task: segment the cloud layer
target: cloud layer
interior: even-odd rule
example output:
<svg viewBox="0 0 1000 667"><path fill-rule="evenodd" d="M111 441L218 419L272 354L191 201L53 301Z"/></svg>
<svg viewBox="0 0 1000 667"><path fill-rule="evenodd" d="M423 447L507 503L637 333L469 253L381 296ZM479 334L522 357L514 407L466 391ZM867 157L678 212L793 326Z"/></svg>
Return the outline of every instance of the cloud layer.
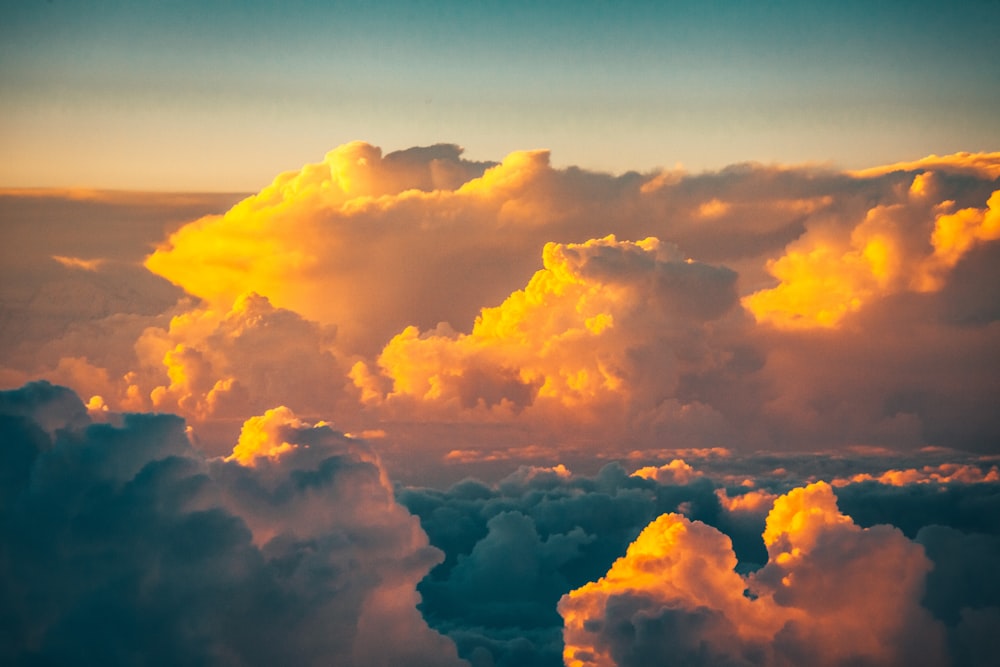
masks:
<svg viewBox="0 0 1000 667"><path fill-rule="evenodd" d="M450 642L428 628L417 610L416 584L442 556L428 542L416 519L396 503L378 459L366 446L322 425L309 426L283 408L246 423L236 461L208 460L190 446L182 419L164 414L130 414L116 425L91 422L82 403L71 391L42 382L0 393L3 495L0 520L4 534L2 555L4 638L0 645L6 665L84 660L109 664L184 663L264 664L333 662L360 665L461 665Z"/></svg>
<svg viewBox="0 0 1000 667"><path fill-rule="evenodd" d="M429 456L426 475L441 462L485 456L485 449L534 451L554 465L568 452L697 447L800 450L860 445L913 449L931 445L993 452L1000 427L992 399L1000 390L998 375L998 153L956 154L847 173L828 168L746 164L700 174L671 171L616 176L551 165L546 151L518 151L497 162L472 162L447 143L389 153L361 141L335 148L321 162L279 175L271 185L218 214L221 200L153 198L141 215L162 215L158 236L150 225L143 243L161 244L137 267L146 245L120 249L94 235L44 250L34 268L12 256L3 294L6 350L0 377L8 388L42 377L73 386L97 411L166 410L183 414L208 452L225 455L246 419L281 404L310 419L334 419L344 431L382 431L388 460L415 461L404 453L417 446ZM119 215L140 205L120 195L41 197L38 193L8 192L0 201L22 237L57 204L80 216L96 206ZM176 219L200 208L211 213L178 227Z"/></svg>
<svg viewBox="0 0 1000 667"><path fill-rule="evenodd" d="M568 666L653 664L668 658L687 664L802 664L833 665L856 664L942 664L945 655L944 630L920 604L931 563L919 545L907 539L896 529L883 525L862 530L838 510L831 488L822 482L792 491L774 500L763 535L769 563L746 579L734 572L737 560L727 537L717 530L677 514L664 514L646 528L602 579L570 592L558 606L565 620L565 660Z"/></svg>
<svg viewBox="0 0 1000 667"><path fill-rule="evenodd" d="M278 405L245 421L228 457L207 458L192 446L184 421L170 414L133 413L95 422L72 390L41 382L0 393L2 577L4 662L62 661L76 655L125 665L150 659L267 664L283 660L365 665L418 664L531 665L575 664L650 664L667 655L710 664L985 664L1000 618L1000 584L991 565L1000 554L1000 484L996 480L997 460L939 449L906 454L872 450L828 455L739 454L725 449L642 452L586 475L564 466L522 467L494 484L468 479L444 489L393 485L372 446Z"/></svg>

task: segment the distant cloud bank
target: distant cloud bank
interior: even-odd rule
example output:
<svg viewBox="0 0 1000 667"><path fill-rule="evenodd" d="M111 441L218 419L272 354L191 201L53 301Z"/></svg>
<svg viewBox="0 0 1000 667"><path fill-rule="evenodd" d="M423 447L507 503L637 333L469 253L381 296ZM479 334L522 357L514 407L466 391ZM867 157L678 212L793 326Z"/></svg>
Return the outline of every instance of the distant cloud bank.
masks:
<svg viewBox="0 0 1000 667"><path fill-rule="evenodd" d="M613 175L551 166L547 151L518 151L497 162L469 162L457 146L444 144L383 154L379 148L356 141L334 149L321 162L279 175L269 187L230 206L224 198L151 196L10 191L0 199L5 216L17 224L59 210L102 216L45 244L27 222L17 228L31 254L9 257L1 380L9 388L39 377L65 383L110 412L160 410L184 415L207 450L225 454L244 419L280 405L353 432L382 430L387 451L421 446L436 466L452 452L527 447L558 462L561 453L721 446L745 451L827 449L858 445L910 450L931 445L991 453L1000 435L997 322L1000 317L1000 153L937 156L855 172L747 163L712 172L667 171ZM116 241L129 214L147 220ZM433 434L446 427L453 444L440 450ZM192 220L191 211L218 211Z"/></svg>
<svg viewBox="0 0 1000 667"><path fill-rule="evenodd" d="M674 659L690 664L924 664L989 665L1000 620L1000 581L993 566L1000 555L1000 493L996 459L936 450L838 456L757 454L693 450L661 467L609 464L592 476L562 466L523 466L492 485L469 478L444 489L393 485L372 446L321 423L308 423L283 405L247 419L228 457L207 457L192 445L183 419L167 414L134 413L96 422L74 391L40 381L0 393L0 526L4 533L0 601L5 621L0 653L6 665L88 659L111 664L145 664L151 661L244 664L337 662L346 665L644 665ZM910 469L906 479L887 474Z"/></svg>

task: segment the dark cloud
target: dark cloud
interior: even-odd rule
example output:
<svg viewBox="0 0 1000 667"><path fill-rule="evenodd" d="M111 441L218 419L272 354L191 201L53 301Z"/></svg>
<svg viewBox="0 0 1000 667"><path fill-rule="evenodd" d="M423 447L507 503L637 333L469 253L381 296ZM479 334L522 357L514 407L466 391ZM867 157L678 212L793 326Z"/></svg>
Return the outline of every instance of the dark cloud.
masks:
<svg viewBox="0 0 1000 667"><path fill-rule="evenodd" d="M493 484L468 479L445 490L411 487L389 490L383 467L368 446L323 426L308 426L285 408L247 422L240 443L258 443L240 461L207 460L190 445L183 421L171 415L127 414L114 423L91 423L80 400L70 391L44 382L0 393L4 456L0 456L4 659L9 665L82 659L114 664L228 662L238 664L309 663L334 659L343 664L443 664L456 659L453 646L426 626L445 634L472 665L556 665L562 663L562 622L555 606L566 593L602 578L656 516L678 511L732 545L731 575L750 574L760 586L775 586L789 566L760 538L771 501L730 506L729 500L753 493L778 495L819 477L834 481L841 510L872 533L847 532L823 548L809 541L810 565L794 565L799 588L773 594L778 603L837 615L828 583L852 599L865 591L860 572L884 565L863 555L900 548L913 565L906 595L915 624L938 623L954 664L975 664L995 634L1000 591L989 572L998 555L1000 484L986 480L993 464L944 452L831 457L687 452L689 464L671 463L659 480L632 475L617 462L592 475L577 475L563 467L524 467ZM803 661L820 638L810 626L791 624L771 641L738 640L728 607L689 608L620 594L609 598L602 625L588 625L618 665L648 664L664 654L717 664L768 664L773 651ZM822 572L841 572L825 585Z"/></svg>
<svg viewBox="0 0 1000 667"><path fill-rule="evenodd" d="M770 559L761 535L775 496L821 478L834 482L840 509L861 527L900 526L882 538L898 546L907 538L924 545L934 566L926 581L926 598L918 594L924 575L913 575L912 609L918 625L928 622L924 613L945 624L950 655L968 655L972 635L989 622L997 597L988 585L968 595L995 547L1000 483L937 482L933 475L956 475L960 470L984 480L993 464L966 457L965 463L955 452L931 451L911 454L821 455L711 455L695 459L699 452L689 452L693 475L683 483L655 481L632 476L616 462L594 475L577 475L559 467L522 469L490 485L469 478L445 490L405 487L397 491L401 502L418 516L432 543L444 551L447 557L420 585L423 613L432 626L454 639L463 658L483 664L561 664L561 623L553 622L552 612L560 594L601 578L641 531L660 513L677 511L713 527L731 539L737 573L761 572ZM697 664L770 664L764 657L772 643L736 642L727 628L732 621L710 610L686 611L613 596L609 601L607 625L609 646L618 645L617 664L655 664L654 655L686 655ZM779 642L785 655L807 660L809 634L790 626ZM730 509L719 500L723 488L731 499L758 492L765 494L761 503ZM857 475L882 476L897 470L913 481L899 486L872 481L852 482ZM825 566L820 563L796 576L818 581ZM823 556L841 563L848 552L834 550ZM700 645L694 636L719 638L718 644ZM615 633L624 633L633 639L616 644ZM964 625L953 619L963 615L973 619ZM532 647L530 660L524 656L526 641ZM953 585L955 576L964 577L965 585ZM960 551L964 559L944 561ZM851 595L863 596L861 585Z"/></svg>
<svg viewBox="0 0 1000 667"><path fill-rule="evenodd" d="M3 638L0 647L4 664L256 664L459 665L451 643L428 629L416 610L415 584L440 557L427 543L415 519L395 503L376 458L365 448L324 427L289 426L284 433L299 449L285 466L275 459L259 469L221 461L207 461L189 444L182 419L170 415L126 414L120 425L79 423L83 405L66 390L38 383L0 394L3 498L0 508ZM37 426L32 416L62 407L73 417L51 434Z"/></svg>

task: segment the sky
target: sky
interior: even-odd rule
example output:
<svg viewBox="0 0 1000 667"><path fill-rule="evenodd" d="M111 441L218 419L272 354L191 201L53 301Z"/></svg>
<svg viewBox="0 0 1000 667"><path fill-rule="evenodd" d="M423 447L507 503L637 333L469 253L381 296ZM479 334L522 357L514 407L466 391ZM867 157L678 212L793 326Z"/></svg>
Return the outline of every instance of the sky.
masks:
<svg viewBox="0 0 1000 667"><path fill-rule="evenodd" d="M997 3L754 3L396 4L66 3L3 4L0 25L0 610L0 663L557 667L680 665L995 665L1000 643L1000 133L996 113L1000 84L991 51L999 21Z"/></svg>
<svg viewBox="0 0 1000 667"><path fill-rule="evenodd" d="M256 191L276 172L299 167L337 145L359 138L391 150L446 141L463 145L473 159L492 159L518 149L551 148L555 163L613 172L683 166L697 171L739 162L830 162L849 169L928 155L997 147L1000 80L991 52L1000 14L995 2L634 2L468 3L54 2L4 3L0 45L1 184L8 186L79 186L152 190Z"/></svg>

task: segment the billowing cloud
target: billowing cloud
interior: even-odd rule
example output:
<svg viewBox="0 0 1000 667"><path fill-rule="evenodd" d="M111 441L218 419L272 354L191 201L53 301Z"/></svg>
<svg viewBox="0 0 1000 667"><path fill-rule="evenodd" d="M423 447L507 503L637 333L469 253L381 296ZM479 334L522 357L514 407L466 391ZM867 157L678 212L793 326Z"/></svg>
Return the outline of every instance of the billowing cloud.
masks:
<svg viewBox="0 0 1000 667"><path fill-rule="evenodd" d="M811 173L751 166L697 177L679 173L609 175L551 167L547 151L515 151L498 163L474 163L462 159L459 147L444 145L385 154L371 145L356 141L329 152L323 161L279 176L270 186L219 216L207 216L178 230L145 262L149 270L224 309L240 294L250 289L310 319L340 326L349 349L375 352L390 337L410 325L430 330L443 321L457 327L472 320L481 307L499 302L531 277L539 249L547 242L576 243L613 234L623 239L661 238L708 262L743 260L780 247L802 232L802 220L829 209L832 199ZM726 226L723 238L707 227Z"/></svg>
<svg viewBox="0 0 1000 667"><path fill-rule="evenodd" d="M925 466L920 469L891 469L877 475L869 473L862 473L856 474L847 479L836 479L831 483L837 486L844 486L851 483L857 483L871 481L894 486L902 486L910 484L945 483L957 482L962 483L987 483L1000 482L1000 469L995 465L986 470L979 466L956 463L944 463L936 466Z"/></svg>
<svg viewBox="0 0 1000 667"><path fill-rule="evenodd" d="M769 656L811 656L836 628L854 633L857 650L875 656L874 641L905 652L909 629L922 627L928 660L950 655L959 664L974 664L996 634L1000 593L990 572L1000 533L1000 484L986 479L995 461L939 450L905 454L869 451L850 455L741 454L725 450L671 450L663 460L635 458L628 469L614 462L593 473L577 473L570 465L525 466L492 483L467 479L443 489L395 485L372 446L281 406L248 418L227 458L207 459L191 445L182 419L164 414L107 415L97 424L72 390L37 382L1 393L0 527L3 531L3 662L70 659L82 651L113 662L139 662L154 648L167 660L226 660L240 664L334 661L340 664L458 664L458 655L476 665L553 665L561 663L563 622L556 605L564 595L600 580L651 522L689 535L678 540L690 548L655 556L704 579L672 579L681 602L697 595L703 606L659 615L646 588L617 595L610 611L645 632L629 649L616 634L616 646L648 664L661 648L722 636L704 655L744 655L755 665ZM959 473L896 487L864 480L833 488L820 484L788 493L806 480L878 476L893 469ZM652 480L628 472L644 469L669 471ZM760 508L768 496L774 506L766 525ZM647 589L662 586L654 570L646 572ZM832 491L855 521L837 510ZM729 618L732 608L757 613ZM827 661L847 660L835 649ZM879 611L874 621L858 609Z"/></svg>
<svg viewBox="0 0 1000 667"><path fill-rule="evenodd" d="M644 466L635 471L633 475L641 478L654 480L659 483L672 484L685 484L689 482L694 478L701 474L682 459L675 459L666 464L658 466Z"/></svg>
<svg viewBox="0 0 1000 667"><path fill-rule="evenodd" d="M285 409L267 416L272 442L257 443L268 453L287 445L281 456L265 457L253 467L237 461L207 460L190 446L182 419L171 415L129 414L118 425L89 423L83 404L68 390L40 382L0 394L0 427L2 431L0 527L3 531L2 641L0 651L4 664L73 662L80 659L119 664L164 663L294 664L413 665L461 665L451 642L429 629L417 610L416 584L442 556L428 542L416 519L397 503L377 457L363 444L322 425L309 425Z"/></svg>
<svg viewBox="0 0 1000 667"><path fill-rule="evenodd" d="M424 334L412 326L393 338L378 357L378 373L359 363L351 373L370 403L414 413L436 411L444 415L481 414L483 419L514 418L523 412L527 420L548 420L593 429L630 429L626 422L633 418L654 422L713 416L710 408L677 401L677 387L682 374L696 374L725 362L714 357L708 343L711 323L721 320L735 304L735 273L686 259L676 249L653 238L635 242L619 241L611 236L578 244L547 244L543 252L543 266L522 290L516 291L497 307L483 309L469 334L456 333L443 326Z"/></svg>
<svg viewBox="0 0 1000 667"><path fill-rule="evenodd" d="M411 487L400 490L400 501L418 515L433 544L447 553L447 559L420 585L425 616L432 626L456 640L462 656L495 665L560 664L562 619L550 615L561 595L548 583L526 588L513 581L498 587L497 559L485 555L498 553L517 554L518 569L531 581L538 571L546 582L566 582L565 593L602 578L646 526L663 513L676 513L731 540L729 561L743 582L733 595L743 595L751 574L780 572L768 562L784 560L788 547L767 547L762 539L767 517L777 498L814 480L913 467L920 469L946 457L976 468L975 458L936 450L911 454L805 455L759 454L750 456L688 451L689 465L667 462L645 468L690 469L695 473L689 481L643 479L613 462L594 474L575 473L572 466L527 466L491 484L466 479L445 490ZM961 571L966 557L972 572L984 569L973 564L989 558L992 536L1000 534L1000 483L932 480L900 487L859 482L786 498L782 518L772 520L772 527L808 521L807 506L830 518L838 517L830 491L837 492L839 506L849 508L855 526L836 538L850 545L850 533L880 525L875 536L857 539L903 544L938 525L936 551L927 553L935 568L924 578L927 594L916 601L945 626L934 626L946 635L949 654L955 657L988 647L986 638L959 638L985 626L1000 598L989 585L970 594L965 583L951 595L948 582ZM808 576L849 584L852 575L833 569L826 573L810 572ZM854 595L866 605L867 585L858 584ZM938 567L947 567L948 577L933 579ZM553 553L556 543L573 548ZM961 623L962 612L977 622ZM899 526L903 534L889 529L888 524ZM969 551L961 557L965 536ZM581 457L580 466L594 462Z"/></svg>
<svg viewBox="0 0 1000 667"><path fill-rule="evenodd" d="M273 307L266 298L250 292L237 298L230 309L221 311L205 305L183 308L162 326L147 326L133 343L135 359L130 370L108 381L104 394L97 392L103 402L116 410L154 410L178 413L192 422L212 453L219 453L235 437L243 420L273 407L280 395L286 405L299 413L316 417L336 413L350 383L335 350L336 329L302 319L297 313Z"/></svg>
<svg viewBox="0 0 1000 667"><path fill-rule="evenodd" d="M792 491L774 501L763 536L768 552L768 564L746 579L735 572L736 559L728 538L715 529L676 514L664 514L647 527L601 579L570 592L558 605L565 622L566 665L647 665L668 659L690 664L941 664L946 654L944 627L920 604L931 563L920 546L887 525L863 529L838 511L830 486L820 483Z"/></svg>
<svg viewBox="0 0 1000 667"><path fill-rule="evenodd" d="M759 321L783 328L836 327L847 317L875 301L902 291L925 292L940 290L949 271L977 244L1000 239L1000 190L993 192L983 209L970 207L955 210L955 201L939 201L933 171L916 175L904 202L888 205L879 205L869 210L863 220L850 229L812 228L789 247L785 255L768 263L768 269L781 283L776 287L759 291L744 298L743 303Z"/></svg>
<svg viewBox="0 0 1000 667"><path fill-rule="evenodd" d="M570 456L722 446L738 451L831 449L860 445L916 450L929 445L994 452L1000 421L995 408L999 307L996 153L958 154L849 173L826 167L743 164L700 174L671 171L614 175L551 166L547 151L518 151L497 162L466 161L456 145L439 145L389 153L357 141L334 149L320 162L278 176L272 184L221 213L223 197L130 199L66 194L56 202L26 193L0 195L0 213L13 219L14 239L29 238L48 210L100 207L114 222L104 238L98 226L58 226L57 243L24 243L32 262L5 249L0 382L9 388L41 377L71 385L99 412L163 409L184 415L205 450L224 455L247 419L282 404L308 419L330 419L352 432L382 431L385 459L417 476L437 474L438 463L510 458L504 452L547 453L532 462L556 465ZM124 209L136 216L141 234L121 223ZM209 214L179 225L184 211Z"/></svg>

